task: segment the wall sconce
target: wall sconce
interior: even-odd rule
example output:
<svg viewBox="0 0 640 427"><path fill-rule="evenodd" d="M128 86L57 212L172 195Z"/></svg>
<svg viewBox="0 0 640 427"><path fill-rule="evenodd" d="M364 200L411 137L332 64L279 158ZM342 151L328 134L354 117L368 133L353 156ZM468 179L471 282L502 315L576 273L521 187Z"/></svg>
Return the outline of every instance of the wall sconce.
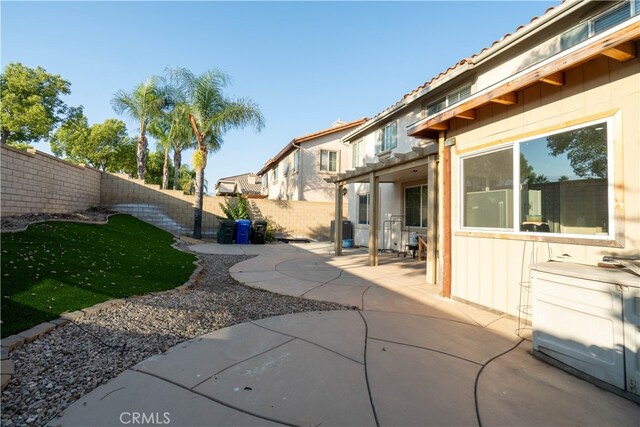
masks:
<svg viewBox="0 0 640 427"><path fill-rule="evenodd" d="M346 197L348 191L346 187L343 187L342 192L343 197Z"/></svg>

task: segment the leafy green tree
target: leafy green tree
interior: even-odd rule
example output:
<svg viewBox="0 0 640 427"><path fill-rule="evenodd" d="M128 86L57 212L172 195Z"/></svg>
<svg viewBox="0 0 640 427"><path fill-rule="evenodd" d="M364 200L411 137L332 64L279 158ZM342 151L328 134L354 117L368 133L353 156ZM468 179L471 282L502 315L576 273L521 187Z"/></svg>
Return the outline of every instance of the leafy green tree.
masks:
<svg viewBox="0 0 640 427"><path fill-rule="evenodd" d="M4 71L0 76L0 101L1 143L14 144L21 143L26 144L48 138L55 126L63 120L68 111L68 107L60 97L70 93L70 83L59 76L47 73L42 67L31 69L19 63L11 63L6 66Z"/></svg>
<svg viewBox="0 0 640 427"><path fill-rule="evenodd" d="M65 156L67 160L76 163L84 163L100 170L112 172L123 172L128 168L122 154L132 155L120 146L127 144L128 140L125 123L116 119L108 119L100 124L95 124L89 127L87 120L81 109L77 109L56 131L51 139L52 152L59 157Z"/></svg>
<svg viewBox="0 0 640 427"><path fill-rule="evenodd" d="M161 115L166 108L170 103L170 97L161 79L157 77L151 77L146 81L137 85L131 92L119 91L115 94L112 100L112 105L115 111L119 114L126 114L139 122L139 134L137 150L137 171L139 179L144 179L148 143L146 135L148 125L153 118Z"/></svg>
<svg viewBox="0 0 640 427"><path fill-rule="evenodd" d="M145 175L145 183L157 185L161 185L163 176L164 161L165 157L163 151L148 152L147 159ZM168 166L169 170L172 171L174 166L170 163Z"/></svg>
<svg viewBox="0 0 640 427"><path fill-rule="evenodd" d="M595 177L603 179L607 179L607 152L606 131L603 125L595 125L568 132L547 136L547 146L554 157L565 153L576 175L585 178L591 178Z"/></svg>
<svg viewBox="0 0 640 427"><path fill-rule="evenodd" d="M261 112L255 103L247 99L229 99L224 96L223 90L229 83L229 75L217 70L210 70L200 75L196 75L184 68L169 70L189 112L189 121L196 139L197 147L193 160L196 173L196 197L194 209L194 238L201 239L202 212L204 185L204 171L206 166L208 154L219 150L223 142L222 137L226 131L252 125L259 131L265 124Z"/></svg>

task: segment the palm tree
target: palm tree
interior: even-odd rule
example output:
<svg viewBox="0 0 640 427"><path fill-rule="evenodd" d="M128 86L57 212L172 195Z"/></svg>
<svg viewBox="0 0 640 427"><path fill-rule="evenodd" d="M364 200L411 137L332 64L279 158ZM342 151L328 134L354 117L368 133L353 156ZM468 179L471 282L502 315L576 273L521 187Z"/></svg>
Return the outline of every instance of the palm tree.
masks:
<svg viewBox="0 0 640 427"><path fill-rule="evenodd" d="M193 160L194 167L196 171L196 197L194 209L194 238L201 239L201 233L204 177L208 153L219 151L223 142L222 137L226 131L252 125L259 131L265 125L262 115L256 104L247 99L232 100L225 97L221 91L230 83L228 75L218 70L210 70L200 75L195 75L190 71L183 68L169 70L171 77L175 80L180 91L184 96L189 112L188 119L194 134L197 145Z"/></svg>
<svg viewBox="0 0 640 427"><path fill-rule="evenodd" d="M169 169L169 154L171 147L171 118L167 115L161 115L151 120L147 129L148 133L154 137L157 141L157 149L162 150L163 156L163 171L161 189L168 189Z"/></svg>
<svg viewBox="0 0 640 427"><path fill-rule="evenodd" d="M140 134L138 139L137 152L137 170L139 179L144 179L145 170L148 145L146 135L147 128L151 120L162 113L169 103L169 99L166 92L163 88L162 81L159 77L151 77L146 81L137 85L132 92L118 91L112 100L112 105L114 109L118 114L125 113L135 120L139 121Z"/></svg>
<svg viewBox="0 0 640 427"><path fill-rule="evenodd" d="M172 115L174 116L172 137L171 142L171 147L173 151L174 171L174 178L173 189L177 190L179 186L180 169L182 165L182 151L186 149L192 148L196 145L194 135L189 122L189 111L186 105L182 104L177 104L172 111Z"/></svg>

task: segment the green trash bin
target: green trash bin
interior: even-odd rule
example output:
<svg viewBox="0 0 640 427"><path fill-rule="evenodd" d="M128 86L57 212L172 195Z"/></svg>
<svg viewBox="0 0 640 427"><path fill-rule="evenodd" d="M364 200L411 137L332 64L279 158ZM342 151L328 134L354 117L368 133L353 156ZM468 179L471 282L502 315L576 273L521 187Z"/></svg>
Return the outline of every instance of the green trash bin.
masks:
<svg viewBox="0 0 640 427"><path fill-rule="evenodd" d="M232 220L221 220L217 238L218 243L223 244L232 244L233 242L234 234L235 230L236 222Z"/></svg>

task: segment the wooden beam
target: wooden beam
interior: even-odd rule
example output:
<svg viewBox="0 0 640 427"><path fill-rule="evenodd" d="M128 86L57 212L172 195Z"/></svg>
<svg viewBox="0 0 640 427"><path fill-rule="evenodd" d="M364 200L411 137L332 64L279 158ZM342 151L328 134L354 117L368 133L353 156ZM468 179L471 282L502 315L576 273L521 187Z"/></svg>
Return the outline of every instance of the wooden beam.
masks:
<svg viewBox="0 0 640 427"><path fill-rule="evenodd" d="M613 59L617 60L621 62L625 62L636 57L636 46L633 41L629 41L609 49L602 52L602 54Z"/></svg>
<svg viewBox="0 0 640 427"><path fill-rule="evenodd" d="M458 113L456 113L455 117L468 120L475 120L476 118L476 110L474 109L469 109L471 110L462 111Z"/></svg>
<svg viewBox="0 0 640 427"><path fill-rule="evenodd" d="M443 181L442 185L443 195L443 230L444 234L443 241L443 279L442 296L446 298L450 298L452 289L452 220L451 213L452 209L451 202L452 175L451 164L451 147L444 147L445 136L445 132L441 132L439 140L439 144L443 147L442 155Z"/></svg>
<svg viewBox="0 0 640 427"><path fill-rule="evenodd" d="M540 79L540 81L549 84L556 86L562 86L565 84L564 73L562 72L557 72L550 75L544 77Z"/></svg>
<svg viewBox="0 0 640 427"><path fill-rule="evenodd" d="M517 92L510 92L490 100L491 102L500 104L505 105L513 105L517 103L518 101Z"/></svg>
<svg viewBox="0 0 640 427"><path fill-rule="evenodd" d="M448 120L443 122L437 123L430 126L430 129L433 130L441 131L448 130L449 126Z"/></svg>
<svg viewBox="0 0 640 427"><path fill-rule="evenodd" d="M407 133L411 137L419 137L431 131L431 126L436 123L448 120L454 117L458 112L480 107L505 94L520 90L539 81L542 77L577 66L590 60L613 46L617 46L636 39L640 31L640 22L636 22L616 32L591 43L568 55L562 55L554 60L521 75L505 83L486 91L478 96L473 96L456 107L441 114L411 126Z"/></svg>

